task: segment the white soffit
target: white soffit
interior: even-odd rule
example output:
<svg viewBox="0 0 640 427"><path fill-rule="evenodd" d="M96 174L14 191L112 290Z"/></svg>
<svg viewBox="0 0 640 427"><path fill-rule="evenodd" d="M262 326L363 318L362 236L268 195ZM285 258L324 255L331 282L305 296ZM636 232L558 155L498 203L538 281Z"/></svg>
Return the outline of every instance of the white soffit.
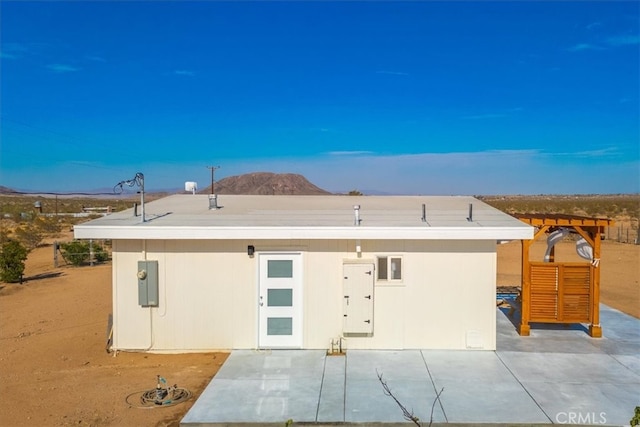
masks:
<svg viewBox="0 0 640 427"><path fill-rule="evenodd" d="M219 240L254 239L374 239L391 240L395 239L410 240L501 240L532 239L533 231L518 227L486 227L478 228L460 227L400 228L395 227L357 228L309 227L193 227L186 226L166 227L86 227L76 226L75 231L75 237L81 239L196 239Z"/></svg>

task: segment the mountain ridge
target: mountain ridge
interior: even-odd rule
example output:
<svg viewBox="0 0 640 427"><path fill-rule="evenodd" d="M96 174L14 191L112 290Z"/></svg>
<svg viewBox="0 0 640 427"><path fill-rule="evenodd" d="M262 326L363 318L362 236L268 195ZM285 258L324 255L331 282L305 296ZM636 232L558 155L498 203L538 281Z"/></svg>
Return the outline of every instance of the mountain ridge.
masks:
<svg viewBox="0 0 640 427"><path fill-rule="evenodd" d="M317 186L306 179L303 175L290 173L254 172L224 178L214 183L213 187L216 194L270 195L328 195L332 193ZM211 194L211 185L197 192L200 194Z"/></svg>

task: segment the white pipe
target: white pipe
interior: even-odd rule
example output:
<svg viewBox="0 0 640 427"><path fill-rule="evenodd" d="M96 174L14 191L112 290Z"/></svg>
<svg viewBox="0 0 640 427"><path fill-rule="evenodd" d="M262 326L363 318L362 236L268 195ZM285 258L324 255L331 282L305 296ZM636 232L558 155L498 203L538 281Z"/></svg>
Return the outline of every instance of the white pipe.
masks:
<svg viewBox="0 0 640 427"><path fill-rule="evenodd" d="M591 261L593 261L593 250L590 244L582 236L576 243L576 251L579 256L584 259Z"/></svg>
<svg viewBox="0 0 640 427"><path fill-rule="evenodd" d="M547 238L547 244L548 246L544 256L544 262L550 262L550 257L551 251L555 244L561 241L570 233L569 229L565 228L561 228L551 233Z"/></svg>
<svg viewBox="0 0 640 427"><path fill-rule="evenodd" d="M138 175L140 181L141 191L141 222L145 223L145 210L144 189L144 175L141 173L136 174Z"/></svg>

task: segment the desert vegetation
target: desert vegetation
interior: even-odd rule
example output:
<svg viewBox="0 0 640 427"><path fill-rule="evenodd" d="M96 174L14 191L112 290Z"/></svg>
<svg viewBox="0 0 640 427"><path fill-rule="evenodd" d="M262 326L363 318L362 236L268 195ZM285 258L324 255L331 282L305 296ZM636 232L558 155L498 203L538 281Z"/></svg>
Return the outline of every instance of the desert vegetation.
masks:
<svg viewBox="0 0 640 427"><path fill-rule="evenodd" d="M25 262L27 258L28 251L23 245L16 241L6 241L0 247L0 280L9 283L21 282L25 268Z"/></svg>
<svg viewBox="0 0 640 427"><path fill-rule="evenodd" d="M60 232L69 230L76 224L100 217L102 213L120 211L131 207L140 200L136 195L125 198L118 198L89 197L52 196L0 194L0 242L8 240L16 240L20 242L30 251L41 244L44 238L56 238ZM158 199L161 195L152 195L149 200Z"/></svg>
<svg viewBox="0 0 640 427"><path fill-rule="evenodd" d="M13 195L1 194L0 199L0 255L1 259L0 272L1 280L8 283L21 281L24 268L24 263L29 253L42 245L54 244L60 255L60 261L75 266L107 261L109 257L107 249L109 242L90 242L78 241L66 242L59 245L55 243L58 239L68 240L73 225L100 216L99 212L123 210L132 206L136 199L64 198L52 196L45 197L32 195ZM98 207L98 211L84 209ZM58 262L56 257L56 267Z"/></svg>
<svg viewBox="0 0 640 427"><path fill-rule="evenodd" d="M640 216L640 194L622 194L618 195L545 195L523 196L476 196L481 200L509 214L522 213L551 213L597 217L603 217L616 219L626 217L637 221Z"/></svg>
<svg viewBox="0 0 640 427"><path fill-rule="evenodd" d="M134 203L139 202L139 196L134 194L125 196L114 194L113 197L107 196L98 197L96 196L71 196L39 195L9 194L4 194L0 193L0 216L3 218L10 218L18 221L25 220L37 216L40 212L45 215L70 214L83 212L83 208L96 207L111 207L112 212L119 211L132 207ZM149 200L157 199L163 195L152 194L148 196ZM38 202L41 208L35 207Z"/></svg>
<svg viewBox="0 0 640 427"><path fill-rule="evenodd" d="M607 218L615 220L615 225L606 229L603 235L608 239L624 243L635 243L639 241L640 194L618 194L614 195L544 195L522 196L476 196L482 201L502 211L510 214L535 213L572 215L599 218Z"/></svg>

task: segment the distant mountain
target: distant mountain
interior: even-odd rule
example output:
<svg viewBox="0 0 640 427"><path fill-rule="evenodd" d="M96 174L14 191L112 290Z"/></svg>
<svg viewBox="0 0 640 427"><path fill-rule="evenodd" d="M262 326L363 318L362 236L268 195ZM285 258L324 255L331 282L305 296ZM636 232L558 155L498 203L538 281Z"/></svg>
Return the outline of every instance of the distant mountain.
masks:
<svg viewBox="0 0 640 427"><path fill-rule="evenodd" d="M270 195L326 195L331 193L318 187L310 182L302 175L289 173L279 174L267 172L257 172L223 178L219 181L215 182L214 187L216 194ZM211 185L197 192L201 194L211 194Z"/></svg>
<svg viewBox="0 0 640 427"><path fill-rule="evenodd" d="M3 186L0 185L0 193L13 193L16 191L12 189L7 187Z"/></svg>

